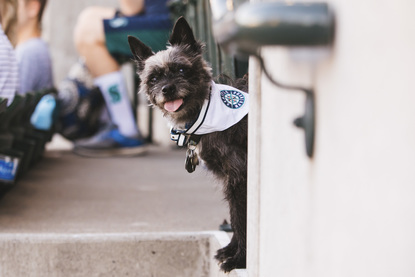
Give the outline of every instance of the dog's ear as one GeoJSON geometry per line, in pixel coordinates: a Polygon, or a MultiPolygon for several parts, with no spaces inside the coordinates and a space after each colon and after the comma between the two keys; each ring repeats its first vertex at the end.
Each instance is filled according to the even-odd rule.
{"type": "Polygon", "coordinates": [[[146,45],[137,38],[133,36],[128,36],[128,40],[130,48],[131,51],[136,61],[140,71],[143,70],[143,61],[154,54],[151,49],[151,48],[146,45]]]}
{"type": "Polygon", "coordinates": [[[202,45],[198,42],[196,41],[192,30],[188,23],[184,18],[185,17],[180,17],[176,22],[173,28],[173,30],[171,36],[170,35],[169,41],[172,46],[179,45],[189,45],[193,51],[201,52],[202,48],[202,45]]]}

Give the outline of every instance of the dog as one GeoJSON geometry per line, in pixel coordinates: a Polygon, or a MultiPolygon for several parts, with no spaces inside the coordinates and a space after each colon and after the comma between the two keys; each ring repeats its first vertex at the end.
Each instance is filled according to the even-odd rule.
{"type": "Polygon", "coordinates": [[[186,168],[191,173],[201,158],[206,166],[223,184],[223,191],[229,206],[231,225],[234,233],[230,243],[225,247],[217,251],[215,256],[224,272],[230,272],[233,268],[246,268],[246,224],[247,202],[247,102],[247,78],[241,79],[236,83],[236,88],[215,84],[212,80],[211,68],[202,56],[204,49],[204,44],[196,40],[191,28],[185,19],[181,17],[176,21],[169,39],[170,46],[166,49],[153,54],[152,49],[136,38],[129,35],[128,41],[137,65],[137,73],[141,81],[139,92],[146,94],[151,104],[161,110],[174,127],[172,131],[172,139],[177,141],[179,145],[188,145],[186,168]],[[210,114],[201,119],[206,110],[217,111],[223,105],[224,113],[233,112],[240,112],[236,115],[225,115],[215,119],[209,119],[210,114]],[[199,134],[202,128],[207,129],[207,133],[199,134]],[[218,85],[220,90],[213,93],[212,87],[217,90],[218,85]],[[229,118],[234,118],[233,122],[227,122],[229,118]],[[201,121],[205,122],[201,125],[196,125],[201,121]],[[190,132],[191,128],[199,130],[190,132]]]}

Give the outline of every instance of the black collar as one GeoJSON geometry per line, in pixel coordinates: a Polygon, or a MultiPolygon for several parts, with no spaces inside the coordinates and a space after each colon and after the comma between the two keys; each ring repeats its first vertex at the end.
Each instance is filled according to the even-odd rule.
{"type": "Polygon", "coordinates": [[[186,127],[185,129],[181,129],[173,126],[171,129],[171,135],[170,133],[171,140],[176,141],[177,145],[180,146],[185,146],[191,141],[196,145],[200,140],[202,136],[194,134],[199,128],[203,123],[206,117],[210,104],[210,93],[209,95],[209,99],[206,99],[197,118],[193,123],[187,124],[185,124],[191,127],[186,127]]]}

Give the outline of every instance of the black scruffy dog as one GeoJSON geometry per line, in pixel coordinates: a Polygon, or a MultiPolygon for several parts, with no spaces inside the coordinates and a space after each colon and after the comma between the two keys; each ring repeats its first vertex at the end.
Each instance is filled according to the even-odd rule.
{"type": "MultiPolygon", "coordinates": [[[[150,102],[161,110],[169,121],[175,126],[184,126],[190,122],[195,122],[200,114],[206,99],[209,99],[212,83],[211,69],[202,56],[204,45],[196,40],[190,27],[184,18],[179,18],[174,27],[169,40],[170,45],[168,49],[154,54],[151,49],[135,37],[129,36],[128,38],[131,50],[136,60],[141,83],[139,92],[147,95],[150,102]]],[[[215,258],[220,262],[222,271],[229,272],[234,268],[246,268],[246,228],[247,198],[247,114],[240,121],[225,130],[217,131],[199,136],[195,136],[197,147],[197,152],[209,170],[219,179],[223,181],[225,198],[229,203],[231,224],[234,232],[230,244],[219,250],[215,258]]],[[[247,91],[247,82],[245,77],[237,86],[242,91],[247,91]]],[[[193,162],[195,166],[198,162],[197,157],[193,162]]]]}

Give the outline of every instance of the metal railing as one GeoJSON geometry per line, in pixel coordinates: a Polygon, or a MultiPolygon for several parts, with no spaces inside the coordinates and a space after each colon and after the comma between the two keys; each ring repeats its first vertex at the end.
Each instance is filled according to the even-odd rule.
{"type": "MultiPolygon", "coordinates": [[[[206,44],[206,49],[204,58],[211,64],[213,75],[217,76],[221,74],[226,74],[232,78],[241,77],[248,71],[248,62],[226,53],[221,48],[216,41],[213,35],[212,22],[213,24],[211,5],[208,0],[173,0],[169,2],[173,18],[176,19],[181,16],[184,16],[193,29],[196,38],[206,44]]],[[[232,0],[232,5],[239,5],[248,1],[244,0],[232,0]]]]}

